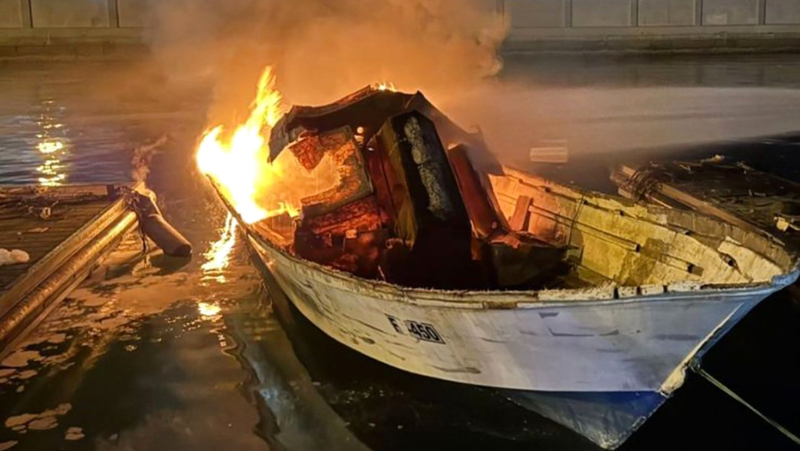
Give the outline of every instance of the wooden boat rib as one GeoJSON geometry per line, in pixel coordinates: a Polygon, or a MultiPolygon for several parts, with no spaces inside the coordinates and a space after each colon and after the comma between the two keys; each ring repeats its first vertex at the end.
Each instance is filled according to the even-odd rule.
{"type": "Polygon", "coordinates": [[[362,354],[411,373],[466,384],[498,388],[517,401],[578,432],[606,448],[617,447],[682,384],[686,367],[766,296],[797,280],[797,259],[767,234],[748,230],[694,212],[666,209],[564,186],[509,168],[485,174],[486,186],[506,220],[537,239],[554,246],[566,247],[570,271],[552,283],[550,288],[535,290],[445,290],[407,287],[361,277],[301,258],[288,251],[265,222],[244,226],[249,241],[283,291],[301,313],[327,335],[362,354]]]}

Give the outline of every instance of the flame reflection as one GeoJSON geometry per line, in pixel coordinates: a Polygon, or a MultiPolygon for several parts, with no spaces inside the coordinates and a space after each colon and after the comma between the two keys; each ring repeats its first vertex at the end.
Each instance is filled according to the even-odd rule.
{"type": "Polygon", "coordinates": [[[199,314],[204,317],[213,317],[219,315],[221,311],[221,307],[217,303],[213,303],[199,302],[197,305],[199,314]]]}
{"type": "Polygon", "coordinates": [[[51,100],[44,103],[46,107],[45,112],[40,115],[37,122],[42,131],[36,136],[39,141],[36,147],[43,160],[41,165],[36,168],[39,174],[38,181],[42,186],[58,186],[63,184],[66,179],[67,175],[65,171],[65,166],[62,161],[69,151],[69,142],[65,137],[54,136],[54,132],[61,129],[65,126],[58,122],[50,115],[49,110],[53,103],[51,100]]]}
{"type": "MultiPolygon", "coordinates": [[[[203,256],[208,260],[200,268],[206,273],[217,273],[227,268],[230,263],[230,257],[236,241],[236,234],[237,222],[229,212],[219,239],[210,246],[210,248],[203,256]]],[[[224,276],[217,276],[218,281],[224,282],[224,276]]]]}

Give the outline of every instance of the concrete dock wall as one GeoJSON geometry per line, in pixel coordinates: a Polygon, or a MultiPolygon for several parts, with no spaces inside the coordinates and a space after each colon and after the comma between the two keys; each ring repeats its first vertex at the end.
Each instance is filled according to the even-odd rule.
{"type": "Polygon", "coordinates": [[[619,27],[644,28],[655,26],[666,27],[685,27],[704,28],[711,32],[719,32],[719,26],[753,25],[752,32],[759,32],[758,26],[771,25],[800,25],[800,1],[796,0],[498,0],[498,8],[504,15],[515,32],[530,29],[555,28],[568,29],[591,28],[615,28],[619,27]]]}
{"type": "MultiPolygon", "coordinates": [[[[800,48],[800,0],[481,0],[486,7],[502,16],[509,29],[509,36],[505,48],[509,51],[634,50],[663,50],[775,48],[800,48]]],[[[14,54],[14,46],[69,45],[91,42],[116,43],[142,43],[151,17],[151,0],[0,0],[0,47],[0,56],[14,54]]]]}
{"type": "Polygon", "coordinates": [[[800,0],[498,0],[497,5],[509,28],[509,37],[506,49],[513,50],[680,50],[769,48],[800,49],[800,0]]]}

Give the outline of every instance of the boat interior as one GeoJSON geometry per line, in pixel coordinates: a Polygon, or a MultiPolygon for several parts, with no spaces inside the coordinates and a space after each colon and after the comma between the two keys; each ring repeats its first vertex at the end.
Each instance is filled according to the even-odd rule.
{"type": "Polygon", "coordinates": [[[270,141],[270,156],[274,159],[287,152],[299,162],[298,171],[314,171],[326,164],[336,170],[333,182],[320,184],[318,191],[302,197],[296,216],[283,211],[253,225],[254,230],[272,244],[295,256],[360,276],[406,286],[441,289],[530,290],[607,286],[628,287],[636,293],[678,283],[701,286],[771,283],[773,277],[794,271],[795,260],[777,241],[755,230],[748,231],[689,211],[665,209],[565,186],[496,163],[479,134],[465,133],[437,110],[419,93],[412,95],[367,88],[331,105],[320,107],[296,107],[277,124],[270,141]]]}
{"type": "Polygon", "coordinates": [[[489,179],[501,211],[508,218],[517,218],[513,223],[520,231],[529,233],[554,246],[567,246],[571,272],[565,282],[568,287],[609,284],[626,287],[661,286],[683,282],[702,285],[727,285],[769,283],[774,277],[793,271],[794,259],[781,244],[764,233],[741,229],[717,219],[686,210],[673,210],[596,193],[586,192],[562,185],[506,167],[501,175],[490,175],[489,179]]]}

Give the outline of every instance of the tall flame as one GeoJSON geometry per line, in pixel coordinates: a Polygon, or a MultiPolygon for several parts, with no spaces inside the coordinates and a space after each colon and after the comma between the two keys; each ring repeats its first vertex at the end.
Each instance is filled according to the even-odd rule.
{"type": "MultiPolygon", "coordinates": [[[[339,181],[339,168],[329,156],[324,157],[314,169],[308,170],[301,165],[291,152],[283,152],[271,163],[267,161],[266,145],[268,134],[284,114],[282,95],[277,91],[272,67],[266,67],[260,79],[256,96],[251,106],[249,117],[231,133],[226,133],[221,125],[211,128],[203,135],[197,150],[196,159],[200,171],[213,179],[244,222],[251,224],[266,218],[283,214],[293,217],[298,216],[304,198],[334,187],[339,181]]],[[[395,91],[393,83],[384,82],[374,85],[377,89],[395,91]]],[[[222,242],[226,241],[223,233],[222,242]]]]}
{"type": "Polygon", "coordinates": [[[205,133],[198,148],[196,158],[198,166],[201,172],[212,177],[219,185],[226,196],[245,222],[254,223],[269,216],[269,212],[260,206],[257,201],[258,186],[267,171],[266,157],[262,154],[266,141],[261,131],[266,127],[273,128],[283,114],[281,94],[275,89],[275,78],[271,67],[267,67],[260,78],[257,95],[251,107],[251,112],[245,123],[237,127],[229,138],[223,136],[223,126],[216,126],[205,133]]]}

